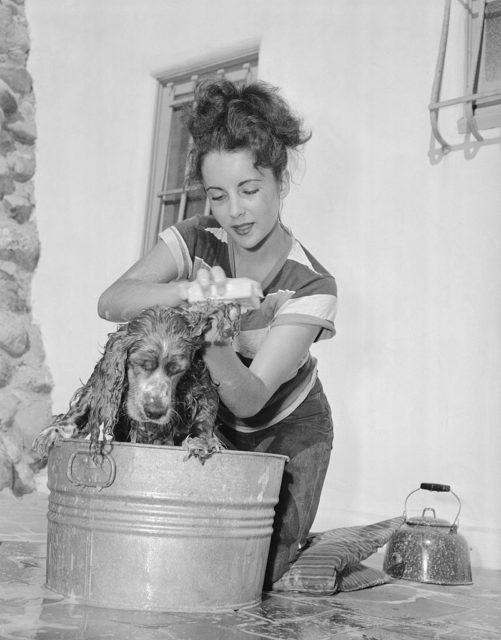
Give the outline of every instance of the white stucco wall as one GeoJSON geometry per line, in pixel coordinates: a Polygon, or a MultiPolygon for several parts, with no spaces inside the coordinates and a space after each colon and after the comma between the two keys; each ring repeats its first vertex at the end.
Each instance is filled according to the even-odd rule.
{"type": "MultiPolygon", "coordinates": [[[[101,291],[139,256],[146,196],[155,90],[152,72],[255,38],[260,38],[260,77],[280,85],[314,131],[285,208],[285,218],[299,238],[338,279],[340,300],[336,339],[315,347],[322,380],[332,406],[337,430],[334,451],[315,529],[364,523],[400,514],[405,496],[423,481],[449,483],[464,502],[459,526],[472,547],[472,564],[501,568],[500,466],[501,378],[501,257],[501,156],[498,144],[455,150],[442,159],[430,156],[431,138],[427,111],[441,27],[442,5],[433,0],[418,3],[319,0],[254,0],[251,9],[245,0],[168,0],[80,0],[26,0],[33,44],[29,64],[35,83],[38,128],[36,194],[42,256],[33,287],[35,320],[40,323],[54,382],[54,412],[64,411],[72,391],[90,374],[112,325],[96,318],[96,302],[101,291]]],[[[455,97],[462,89],[462,17],[455,2],[443,97],[455,97]]],[[[454,502],[428,493],[422,506],[438,505],[438,516],[453,518],[454,502]]],[[[452,109],[443,114],[444,132],[460,145],[464,139],[454,131],[460,111],[452,109]]]]}

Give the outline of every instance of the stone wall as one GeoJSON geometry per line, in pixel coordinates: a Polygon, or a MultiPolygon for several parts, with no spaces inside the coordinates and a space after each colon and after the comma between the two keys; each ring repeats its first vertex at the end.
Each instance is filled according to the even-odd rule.
{"type": "Polygon", "coordinates": [[[36,138],[35,105],[32,80],[26,68],[30,42],[23,0],[0,0],[0,490],[9,488],[18,495],[32,491],[35,487],[36,463],[31,456],[30,447],[33,437],[50,421],[52,381],[44,362],[44,351],[39,329],[33,324],[30,303],[32,278],[39,258],[40,248],[34,213],[35,142],[36,138]]]}

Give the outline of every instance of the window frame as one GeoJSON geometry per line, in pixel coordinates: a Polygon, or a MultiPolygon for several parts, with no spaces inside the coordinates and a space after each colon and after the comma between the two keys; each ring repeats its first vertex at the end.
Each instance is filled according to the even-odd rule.
{"type": "MultiPolygon", "coordinates": [[[[476,129],[480,131],[501,127],[501,78],[490,82],[485,78],[486,62],[486,35],[487,7],[495,2],[501,7],[501,0],[482,0],[469,0],[466,15],[466,24],[465,81],[466,91],[479,96],[478,100],[473,100],[469,103],[465,103],[465,115],[458,120],[458,133],[465,134],[469,132],[468,119],[468,109],[473,112],[469,115],[474,122],[476,129]]],[[[501,60],[501,50],[496,59],[501,60]]]]}
{"type": "MultiPolygon", "coordinates": [[[[169,154],[169,144],[173,106],[183,101],[189,101],[198,78],[210,75],[223,75],[225,70],[233,71],[239,69],[257,75],[259,56],[259,42],[251,42],[236,49],[221,51],[211,57],[197,58],[184,64],[152,74],[157,83],[154,122],[147,199],[142,248],[143,255],[156,243],[163,217],[162,210],[161,193],[165,194],[164,186],[169,164],[172,160],[169,154]]],[[[175,190],[181,198],[186,198],[190,190],[185,187],[175,190]]],[[[209,212],[207,204],[204,212],[209,212]]]]}

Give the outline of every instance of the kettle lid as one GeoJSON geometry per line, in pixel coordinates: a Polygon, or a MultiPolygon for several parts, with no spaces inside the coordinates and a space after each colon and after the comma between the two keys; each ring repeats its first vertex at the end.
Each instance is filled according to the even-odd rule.
{"type": "Polygon", "coordinates": [[[406,519],[406,524],[411,525],[437,527],[441,527],[450,529],[452,531],[457,529],[456,525],[451,525],[451,523],[445,519],[437,518],[435,513],[435,509],[431,508],[424,508],[422,514],[422,515],[406,519]],[[433,516],[427,516],[426,513],[428,511],[432,512],[433,516]]]}
{"type": "Polygon", "coordinates": [[[433,483],[421,483],[420,487],[409,494],[406,499],[404,509],[405,524],[413,526],[422,526],[442,528],[448,528],[452,534],[452,532],[457,532],[458,527],[457,523],[461,509],[461,502],[458,496],[451,490],[449,485],[445,485],[433,483]],[[456,516],[452,525],[447,520],[436,518],[435,508],[427,508],[423,509],[422,515],[418,517],[407,518],[407,503],[410,496],[421,489],[430,491],[449,492],[455,497],[458,502],[459,507],[456,516]],[[426,511],[432,512],[433,516],[427,516],[426,511]]]}
{"type": "Polygon", "coordinates": [[[417,526],[421,525],[422,526],[438,527],[451,528],[451,523],[445,519],[435,518],[431,518],[423,516],[413,517],[406,520],[406,524],[417,526]]]}

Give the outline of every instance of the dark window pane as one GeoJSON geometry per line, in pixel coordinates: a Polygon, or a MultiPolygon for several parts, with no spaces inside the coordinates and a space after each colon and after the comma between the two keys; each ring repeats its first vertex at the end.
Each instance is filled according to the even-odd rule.
{"type": "Polygon", "coordinates": [[[189,218],[198,215],[203,215],[205,210],[205,204],[206,198],[204,190],[201,188],[189,191],[187,195],[187,199],[185,213],[184,218],[189,218]]]}
{"type": "Polygon", "coordinates": [[[486,5],[485,16],[485,78],[487,82],[497,81],[501,79],[501,1],[497,0],[486,5]]]}
{"type": "MultiPolygon", "coordinates": [[[[181,195],[168,195],[163,198],[161,206],[161,222],[159,232],[178,221],[181,195]]],[[[182,219],[189,218],[198,215],[203,215],[205,211],[205,207],[206,197],[203,188],[188,190],[186,194],[186,200],[184,208],[184,214],[182,219]]]]}
{"type": "Polygon", "coordinates": [[[171,202],[162,206],[162,210],[161,221],[159,232],[162,231],[173,224],[177,222],[179,206],[179,201],[175,202],[171,202]]]}
{"type": "Polygon", "coordinates": [[[189,134],[182,116],[184,110],[180,107],[173,107],[170,131],[170,140],[169,145],[167,177],[164,188],[169,189],[183,186],[185,170],[185,165],[188,152],[189,140],[189,134]]]}

